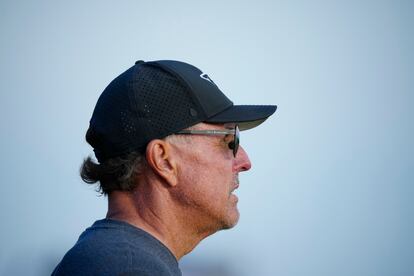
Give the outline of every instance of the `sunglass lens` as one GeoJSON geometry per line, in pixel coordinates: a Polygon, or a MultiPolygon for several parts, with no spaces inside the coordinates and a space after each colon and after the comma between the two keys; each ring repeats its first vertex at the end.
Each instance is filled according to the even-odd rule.
{"type": "Polygon", "coordinates": [[[239,129],[237,124],[235,127],[234,141],[234,145],[233,152],[234,157],[236,157],[237,152],[239,147],[240,138],[240,134],[239,129]]]}
{"type": "Polygon", "coordinates": [[[239,143],[240,137],[238,125],[236,125],[235,128],[234,136],[233,137],[233,141],[232,141],[228,144],[229,148],[233,150],[233,154],[235,158],[239,147],[239,143]]]}

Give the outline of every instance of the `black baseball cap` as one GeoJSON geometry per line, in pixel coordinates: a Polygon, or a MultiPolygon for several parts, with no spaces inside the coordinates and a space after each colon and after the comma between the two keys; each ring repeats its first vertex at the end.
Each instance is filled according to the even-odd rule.
{"type": "Polygon", "coordinates": [[[237,123],[240,130],[246,130],[258,126],[274,113],[277,107],[273,105],[236,105],[224,95],[210,77],[194,66],[183,62],[171,60],[148,61],[140,61],[117,77],[109,84],[100,96],[95,107],[86,136],[86,140],[94,149],[95,155],[100,163],[108,159],[124,155],[134,151],[144,152],[147,145],[152,139],[160,139],[201,122],[214,123],[237,123]]]}

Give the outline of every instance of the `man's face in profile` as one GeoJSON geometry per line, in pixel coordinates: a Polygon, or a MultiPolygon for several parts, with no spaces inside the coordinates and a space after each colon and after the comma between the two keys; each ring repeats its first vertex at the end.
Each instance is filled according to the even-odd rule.
{"type": "MultiPolygon", "coordinates": [[[[238,177],[238,172],[249,170],[251,166],[249,158],[243,148],[239,147],[238,151],[235,158],[231,149],[229,149],[229,144],[235,138],[231,135],[216,136],[192,135],[191,140],[186,143],[180,143],[173,145],[175,155],[179,163],[178,177],[179,181],[174,194],[181,204],[192,209],[191,213],[196,215],[188,219],[208,232],[231,228],[237,224],[239,217],[239,212],[237,208],[238,197],[232,193],[239,186],[238,177]]],[[[210,124],[202,123],[197,125],[197,129],[204,130],[210,130],[225,129],[224,125],[210,124]]]]}

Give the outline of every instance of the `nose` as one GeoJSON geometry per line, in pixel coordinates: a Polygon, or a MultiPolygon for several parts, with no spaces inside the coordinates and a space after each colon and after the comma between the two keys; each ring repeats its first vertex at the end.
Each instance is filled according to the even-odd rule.
{"type": "Polygon", "coordinates": [[[251,163],[247,154],[245,150],[240,146],[237,152],[236,157],[234,160],[234,165],[233,167],[235,172],[248,171],[251,167],[251,163]]]}

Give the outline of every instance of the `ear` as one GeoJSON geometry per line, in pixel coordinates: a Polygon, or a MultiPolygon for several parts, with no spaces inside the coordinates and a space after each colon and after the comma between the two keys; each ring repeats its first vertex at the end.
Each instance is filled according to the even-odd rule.
{"type": "Polygon", "coordinates": [[[150,142],[147,146],[146,151],[146,158],[149,165],[152,169],[155,174],[160,177],[169,185],[173,187],[177,185],[177,164],[175,159],[173,155],[173,151],[171,145],[167,142],[159,139],[155,139],[150,142]]]}

